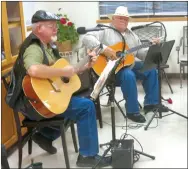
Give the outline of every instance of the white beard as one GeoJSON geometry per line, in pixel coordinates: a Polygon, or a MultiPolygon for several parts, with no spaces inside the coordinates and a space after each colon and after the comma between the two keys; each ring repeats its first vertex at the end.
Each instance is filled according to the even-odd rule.
{"type": "Polygon", "coordinates": [[[52,43],[57,41],[57,36],[51,36],[51,41],[52,43]]]}
{"type": "Polygon", "coordinates": [[[57,40],[57,36],[51,36],[51,40],[50,44],[52,48],[56,49],[57,47],[55,43],[57,40]]]}

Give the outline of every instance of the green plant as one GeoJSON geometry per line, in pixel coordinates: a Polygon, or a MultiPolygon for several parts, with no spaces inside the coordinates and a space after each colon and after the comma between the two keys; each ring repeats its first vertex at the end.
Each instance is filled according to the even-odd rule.
{"type": "MultiPolygon", "coordinates": [[[[70,40],[72,45],[73,44],[76,43],[79,39],[79,35],[76,30],[75,25],[75,24],[68,19],[67,15],[63,15],[59,13],[59,14],[56,15],[61,18],[60,21],[57,21],[57,26],[58,30],[57,35],[57,41],[59,42],[63,42],[67,40],[70,40]]],[[[59,11],[61,10],[60,8],[59,11]]]]}

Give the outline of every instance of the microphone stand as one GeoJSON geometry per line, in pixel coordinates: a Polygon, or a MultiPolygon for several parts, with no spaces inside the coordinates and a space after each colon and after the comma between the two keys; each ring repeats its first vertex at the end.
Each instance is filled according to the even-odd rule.
{"type": "MultiPolygon", "coordinates": [[[[118,63],[115,67],[113,71],[110,73],[109,77],[114,79],[111,80],[110,78],[109,90],[109,97],[111,110],[111,114],[112,132],[112,140],[109,142],[104,144],[100,144],[100,147],[108,145],[109,147],[105,150],[103,154],[96,164],[91,168],[94,169],[95,169],[100,162],[106,155],[109,151],[114,149],[116,147],[121,143],[119,139],[118,141],[116,138],[115,121],[115,109],[114,105],[115,99],[114,94],[115,96],[115,71],[118,66],[124,58],[126,54],[124,51],[125,51],[125,40],[123,36],[119,31],[112,27],[104,25],[99,24],[96,26],[101,27],[106,27],[112,29],[118,33],[122,38],[123,44],[123,48],[121,52],[119,51],[115,54],[120,58],[118,62],[118,63]]],[[[137,151],[139,150],[134,150],[134,153],[138,153],[148,157],[152,159],[155,159],[155,157],[150,155],[143,152],[137,151]]]]}

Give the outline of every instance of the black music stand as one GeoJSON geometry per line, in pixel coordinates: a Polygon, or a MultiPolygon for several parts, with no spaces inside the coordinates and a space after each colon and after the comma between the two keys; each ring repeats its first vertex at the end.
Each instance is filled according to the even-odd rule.
{"type": "MultiPolygon", "coordinates": [[[[140,72],[142,72],[155,68],[157,68],[158,72],[158,80],[159,86],[158,84],[159,90],[159,103],[156,107],[154,111],[153,109],[154,114],[153,115],[144,129],[147,130],[147,129],[152,121],[158,112],[159,114],[159,118],[161,118],[167,116],[167,115],[162,116],[162,111],[163,113],[165,109],[165,112],[171,111],[172,113],[170,114],[176,114],[187,119],[188,119],[188,117],[185,116],[172,110],[167,107],[163,105],[162,106],[161,97],[162,99],[161,92],[161,74],[160,69],[161,65],[163,65],[167,60],[169,56],[173,46],[175,42],[175,40],[173,40],[165,42],[160,45],[154,45],[149,48],[146,58],[144,62],[144,64],[140,72]]],[[[170,115],[169,113],[168,115],[170,115]]]]}
{"type": "MultiPolygon", "coordinates": [[[[93,98],[91,95],[91,99],[94,100],[98,97],[101,91],[107,82],[110,90],[109,93],[109,98],[111,110],[111,114],[112,132],[112,140],[109,142],[104,144],[100,144],[100,147],[108,145],[110,146],[105,150],[103,154],[97,163],[92,167],[93,169],[97,167],[97,166],[100,162],[106,155],[110,150],[114,148],[119,146],[121,144],[120,140],[118,140],[116,139],[115,122],[115,96],[114,98],[115,90],[115,71],[118,66],[124,58],[125,56],[126,58],[126,53],[120,52],[116,53],[116,55],[120,55],[117,57],[119,58],[116,62],[114,66],[109,73],[107,78],[104,80],[102,84],[100,84],[98,88],[99,90],[95,96],[93,98]]],[[[140,151],[134,149],[134,153],[136,153],[141,154],[150,158],[154,160],[155,158],[155,157],[140,151]]],[[[98,81],[102,80],[102,73],[101,75],[98,80],[98,81]]],[[[104,69],[103,73],[105,71],[104,69]]],[[[95,91],[95,86],[94,89],[95,91]]]]}

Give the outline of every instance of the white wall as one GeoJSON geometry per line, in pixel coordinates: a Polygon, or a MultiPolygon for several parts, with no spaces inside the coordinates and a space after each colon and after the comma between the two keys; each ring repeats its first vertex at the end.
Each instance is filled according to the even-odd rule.
{"type": "Polygon", "coordinates": [[[46,10],[50,12],[57,13],[58,13],[58,9],[61,8],[61,13],[66,14],[67,14],[70,20],[75,23],[77,27],[84,26],[91,27],[96,25],[96,22],[95,22],[99,17],[99,15],[98,2],[23,2],[25,18],[25,22],[31,18],[35,11],[40,10],[46,10]]]}
{"type": "MultiPolygon", "coordinates": [[[[46,10],[51,12],[56,13],[58,12],[58,8],[62,8],[61,10],[63,14],[67,14],[69,18],[72,22],[74,22],[77,27],[83,26],[88,28],[96,26],[96,22],[99,18],[99,13],[98,2],[25,2],[27,1],[23,2],[23,3],[25,19],[25,22],[30,19],[34,12],[40,9],[46,10]]],[[[183,35],[183,31],[182,30],[183,26],[187,25],[187,21],[175,21],[173,22],[163,22],[166,28],[167,32],[167,40],[175,40],[175,43],[168,61],[170,68],[166,69],[166,72],[171,73],[179,73],[179,66],[177,63],[177,53],[175,49],[178,44],[179,46],[179,41],[181,36],[183,35]]],[[[137,25],[148,24],[139,22],[136,23],[130,22],[129,27],[137,25]]]]}

